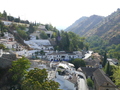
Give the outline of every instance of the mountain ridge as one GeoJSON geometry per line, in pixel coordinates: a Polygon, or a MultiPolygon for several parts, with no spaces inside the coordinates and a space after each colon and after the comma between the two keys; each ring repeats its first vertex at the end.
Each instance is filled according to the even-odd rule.
{"type": "Polygon", "coordinates": [[[96,25],[104,18],[102,16],[94,15],[91,16],[84,19],[81,18],[74,23],[72,24],[73,25],[64,30],[67,31],[71,31],[82,36],[85,34],[83,33],[85,33],[92,28],[96,26],[94,25],[96,25]],[[91,22],[92,19],[93,22],[91,22]],[[77,21],[79,21],[80,19],[80,22],[77,21]],[[82,19],[83,20],[81,20],[81,19],[82,19]],[[72,27],[72,28],[71,29],[71,27],[72,27]]]}
{"type": "Polygon", "coordinates": [[[120,36],[120,9],[116,9],[118,10],[112,13],[108,16],[104,17],[103,16],[93,15],[87,18],[87,19],[77,23],[78,25],[77,27],[73,26],[71,26],[75,28],[69,28],[69,30],[64,29],[66,30],[64,31],[71,31],[81,36],[88,37],[92,37],[90,36],[96,35],[106,40],[108,40],[113,44],[119,44],[120,42],[119,38],[120,36]]]}

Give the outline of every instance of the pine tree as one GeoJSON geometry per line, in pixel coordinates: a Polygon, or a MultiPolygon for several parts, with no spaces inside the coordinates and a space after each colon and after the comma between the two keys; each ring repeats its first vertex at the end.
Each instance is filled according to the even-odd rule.
{"type": "Polygon", "coordinates": [[[3,16],[5,20],[9,20],[7,18],[7,14],[5,10],[3,12],[3,16]]]}
{"type": "Polygon", "coordinates": [[[106,64],[105,69],[106,74],[110,76],[110,67],[109,60],[106,64]]]}
{"type": "Polygon", "coordinates": [[[107,56],[105,51],[104,56],[102,66],[104,67],[107,61],[107,56]]]}

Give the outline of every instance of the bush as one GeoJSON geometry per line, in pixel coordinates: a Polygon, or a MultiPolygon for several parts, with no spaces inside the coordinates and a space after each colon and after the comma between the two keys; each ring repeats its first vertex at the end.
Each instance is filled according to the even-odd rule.
{"type": "Polygon", "coordinates": [[[89,77],[87,80],[87,84],[89,87],[93,87],[93,82],[89,77]]]}

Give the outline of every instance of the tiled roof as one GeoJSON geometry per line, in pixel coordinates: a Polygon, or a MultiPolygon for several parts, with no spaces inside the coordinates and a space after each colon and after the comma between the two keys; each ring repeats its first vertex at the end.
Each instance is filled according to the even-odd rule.
{"type": "Polygon", "coordinates": [[[110,77],[109,79],[101,69],[97,69],[93,74],[95,78],[95,79],[99,86],[101,86],[106,82],[107,83],[109,83],[114,86],[116,85],[110,80],[110,77]]]}
{"type": "Polygon", "coordinates": [[[81,68],[83,72],[86,76],[93,76],[93,72],[98,68],[93,68],[81,67],[81,68]]]}

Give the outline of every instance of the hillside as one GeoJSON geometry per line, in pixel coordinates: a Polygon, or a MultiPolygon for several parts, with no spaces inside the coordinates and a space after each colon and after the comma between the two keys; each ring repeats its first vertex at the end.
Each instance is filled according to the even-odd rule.
{"type": "Polygon", "coordinates": [[[69,27],[66,29],[64,30],[67,31],[71,31],[82,36],[86,33],[91,29],[95,27],[99,22],[103,20],[104,17],[99,16],[95,15],[93,15],[89,17],[83,17],[78,20],[69,27]]]}
{"type": "Polygon", "coordinates": [[[89,17],[84,17],[86,16],[82,17],[77,20],[71,25],[67,28],[66,27],[65,31],[73,31],[74,33],[74,28],[75,28],[80,25],[78,24],[80,23],[89,17]]]}
{"type": "Polygon", "coordinates": [[[83,36],[88,37],[95,35],[97,35],[102,38],[106,40],[110,40],[108,41],[113,44],[119,44],[120,42],[120,38],[119,40],[120,34],[120,9],[116,9],[118,10],[114,12],[110,15],[106,17],[96,16],[98,15],[93,15],[89,17],[81,22],[79,22],[75,25],[77,25],[76,28],[74,24],[74,28],[70,28],[65,31],[70,31],[75,32],[75,33],[83,36]]]}
{"type": "Polygon", "coordinates": [[[106,40],[109,40],[110,43],[119,44],[120,42],[120,38],[119,40],[120,34],[120,9],[117,10],[117,11],[108,16],[100,23],[98,24],[100,25],[96,26],[96,28],[90,30],[90,31],[84,34],[87,36],[98,35],[100,37],[101,37],[106,40]]]}

